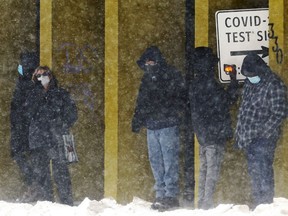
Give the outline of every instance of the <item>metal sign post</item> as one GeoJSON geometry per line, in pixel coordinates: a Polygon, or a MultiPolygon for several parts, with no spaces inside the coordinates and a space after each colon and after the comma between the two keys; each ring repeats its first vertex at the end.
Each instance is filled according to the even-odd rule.
{"type": "Polygon", "coordinates": [[[217,11],[215,15],[216,19],[217,48],[217,52],[219,60],[218,66],[220,82],[225,83],[230,82],[230,78],[229,73],[225,72],[224,65],[233,65],[236,67],[237,75],[237,80],[244,80],[245,78],[240,72],[242,63],[245,56],[250,53],[256,53],[268,64],[269,60],[268,56],[269,50],[268,23],[269,25],[269,10],[266,8],[257,8],[255,9],[224,10],[217,11]]]}

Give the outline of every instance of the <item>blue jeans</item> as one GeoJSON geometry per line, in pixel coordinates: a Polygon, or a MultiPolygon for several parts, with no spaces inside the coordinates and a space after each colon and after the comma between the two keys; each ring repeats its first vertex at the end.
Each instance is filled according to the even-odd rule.
{"type": "Polygon", "coordinates": [[[155,181],[154,188],[156,192],[156,198],[171,197],[176,197],[179,192],[178,178],[179,180],[179,149],[180,145],[179,140],[179,129],[177,125],[173,127],[156,130],[147,130],[148,153],[151,167],[155,181]]]}
{"type": "Polygon", "coordinates": [[[222,162],[225,148],[224,146],[226,141],[224,140],[214,145],[210,145],[206,146],[200,145],[200,163],[199,186],[198,208],[206,209],[213,208],[214,206],[213,197],[220,173],[221,163],[222,162]]]}
{"type": "Polygon", "coordinates": [[[258,139],[254,139],[249,145],[246,150],[246,154],[248,165],[248,172],[250,176],[251,180],[252,191],[253,203],[253,208],[260,204],[271,203],[273,202],[274,192],[274,174],[273,167],[274,155],[277,139],[272,139],[260,138],[258,139]]]}

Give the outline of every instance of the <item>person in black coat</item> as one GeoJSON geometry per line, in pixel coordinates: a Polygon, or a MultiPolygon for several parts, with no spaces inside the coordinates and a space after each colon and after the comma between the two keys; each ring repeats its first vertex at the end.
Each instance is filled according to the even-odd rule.
{"type": "Polygon", "coordinates": [[[20,63],[18,67],[18,78],[13,94],[11,102],[10,118],[11,130],[10,146],[11,148],[11,156],[15,161],[19,167],[22,174],[24,178],[24,182],[27,188],[27,190],[19,201],[24,202],[35,201],[35,193],[33,193],[34,189],[33,174],[33,169],[30,162],[30,153],[28,137],[29,131],[29,120],[25,117],[26,110],[24,104],[27,98],[34,86],[34,84],[31,79],[33,73],[35,69],[39,63],[39,58],[37,52],[31,52],[25,51],[20,54],[20,63]]]}
{"type": "Polygon", "coordinates": [[[237,93],[238,85],[236,79],[236,71],[231,77],[231,81],[230,85],[226,91],[216,80],[214,77],[214,72],[215,66],[218,60],[210,47],[196,47],[194,55],[194,77],[189,85],[189,102],[190,102],[193,130],[196,135],[200,145],[200,165],[199,188],[198,208],[208,209],[213,207],[213,196],[220,171],[220,167],[224,152],[224,147],[227,140],[233,137],[233,133],[231,125],[231,119],[229,111],[230,105],[237,100],[237,93]]]}
{"type": "Polygon", "coordinates": [[[56,80],[48,66],[39,66],[35,71],[32,78],[35,83],[35,86],[29,95],[25,103],[25,106],[27,110],[27,116],[30,120],[29,127],[29,148],[33,150],[32,159],[34,167],[35,179],[40,186],[39,191],[42,200],[54,201],[50,169],[50,161],[52,161],[53,175],[57,188],[60,202],[64,204],[73,205],[72,189],[70,176],[66,159],[62,157],[63,146],[58,142],[56,136],[61,136],[68,133],[70,129],[77,119],[77,108],[75,102],[70,97],[69,93],[65,90],[59,87],[56,80]]]}
{"type": "Polygon", "coordinates": [[[179,187],[178,183],[179,175],[179,128],[181,112],[183,112],[184,102],[183,97],[185,93],[185,87],[183,78],[180,72],[173,67],[167,64],[158,47],[153,46],[146,49],[145,51],[137,62],[138,66],[145,72],[142,78],[132,123],[132,131],[138,133],[142,127],[147,128],[147,139],[149,159],[155,181],[155,185],[156,197],[155,202],[151,205],[152,209],[165,210],[170,208],[179,206],[178,196],[179,192],[179,187]]]}

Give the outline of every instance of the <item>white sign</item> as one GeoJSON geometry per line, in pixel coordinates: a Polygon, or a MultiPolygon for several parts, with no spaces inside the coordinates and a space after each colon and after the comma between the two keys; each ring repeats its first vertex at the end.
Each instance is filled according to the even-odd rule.
{"type": "Polygon", "coordinates": [[[269,60],[268,56],[269,48],[268,26],[269,22],[269,10],[265,8],[257,9],[226,10],[217,11],[215,15],[216,19],[217,47],[217,52],[219,60],[219,78],[222,83],[230,82],[230,77],[224,70],[224,65],[227,64],[236,66],[237,76],[237,80],[244,80],[245,78],[240,72],[242,63],[245,56],[250,53],[256,53],[268,64],[269,60]]]}

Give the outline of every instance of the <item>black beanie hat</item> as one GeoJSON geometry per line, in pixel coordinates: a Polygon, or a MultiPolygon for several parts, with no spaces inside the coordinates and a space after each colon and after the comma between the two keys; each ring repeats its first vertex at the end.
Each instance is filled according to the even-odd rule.
{"type": "Polygon", "coordinates": [[[25,51],[20,54],[20,64],[22,65],[23,69],[23,73],[24,77],[31,78],[34,71],[39,65],[39,54],[36,52],[31,52],[25,51]]]}
{"type": "Polygon", "coordinates": [[[210,78],[214,78],[214,70],[215,66],[218,61],[218,59],[216,55],[214,54],[212,49],[208,47],[200,46],[202,47],[197,47],[195,48],[194,53],[193,66],[194,76],[199,78],[201,77],[210,78]]]}
{"type": "Polygon", "coordinates": [[[268,67],[266,63],[261,57],[256,54],[248,54],[244,59],[242,64],[241,71],[242,75],[250,77],[260,75],[264,73],[267,69],[268,67]]]}
{"type": "Polygon", "coordinates": [[[218,58],[217,57],[213,52],[213,51],[210,47],[206,47],[202,46],[200,47],[196,47],[194,52],[194,56],[195,60],[196,61],[200,59],[208,59],[206,60],[213,62],[211,63],[215,63],[218,62],[218,58]]]}

